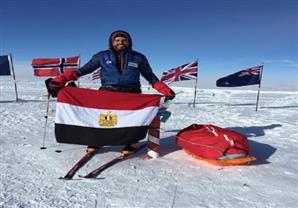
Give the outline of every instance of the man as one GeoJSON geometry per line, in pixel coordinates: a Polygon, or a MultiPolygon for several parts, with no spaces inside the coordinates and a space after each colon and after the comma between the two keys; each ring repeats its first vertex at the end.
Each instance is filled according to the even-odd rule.
{"type": "Polygon", "coordinates": [[[100,74],[101,82],[102,86],[99,89],[104,90],[134,93],[141,93],[140,75],[142,75],[157,91],[171,99],[175,98],[175,93],[167,85],[160,81],[152,71],[147,59],[144,55],[136,51],[132,50],[132,41],[129,33],[120,30],[112,33],[109,38],[109,49],[107,50],[101,51],[94,55],[89,62],[75,72],[67,72],[52,79],[49,83],[49,92],[55,94],[62,88],[63,88],[68,81],[75,81],[81,76],[91,73],[101,67],[100,74]]]}

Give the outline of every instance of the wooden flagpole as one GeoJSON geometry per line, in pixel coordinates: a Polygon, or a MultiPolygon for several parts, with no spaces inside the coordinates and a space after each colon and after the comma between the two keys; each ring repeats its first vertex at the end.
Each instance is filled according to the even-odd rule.
{"type": "Polygon", "coordinates": [[[15,90],[16,98],[16,102],[18,102],[18,96],[17,87],[15,75],[13,63],[12,59],[12,55],[10,53],[9,55],[9,60],[11,68],[12,74],[14,81],[15,90]]]}
{"type": "Polygon", "coordinates": [[[259,98],[261,86],[262,77],[264,65],[264,63],[263,63],[261,68],[260,77],[260,81],[258,89],[257,99],[256,104],[256,111],[258,111],[259,98]]]}
{"type": "MultiPolygon", "coordinates": [[[[198,76],[198,66],[197,68],[197,75],[195,85],[194,94],[193,107],[195,107],[195,105],[197,90],[198,76]]],[[[198,58],[196,61],[198,65],[198,58]]]]}

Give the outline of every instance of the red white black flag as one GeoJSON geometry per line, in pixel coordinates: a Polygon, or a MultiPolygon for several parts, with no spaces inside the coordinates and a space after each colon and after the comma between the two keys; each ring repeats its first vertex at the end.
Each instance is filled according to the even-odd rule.
{"type": "Polygon", "coordinates": [[[57,142],[63,143],[89,145],[95,146],[106,145],[121,145],[134,143],[145,138],[150,124],[158,111],[161,95],[153,94],[142,94],[113,92],[101,90],[96,90],[70,87],[66,87],[59,91],[58,95],[55,122],[55,133],[57,142]]]}
{"type": "Polygon", "coordinates": [[[58,58],[37,58],[32,60],[32,66],[34,70],[34,76],[38,76],[47,77],[56,76],[63,73],[67,71],[74,71],[78,70],[79,66],[79,60],[80,60],[79,56],[74,56],[76,57],[58,58]]]}

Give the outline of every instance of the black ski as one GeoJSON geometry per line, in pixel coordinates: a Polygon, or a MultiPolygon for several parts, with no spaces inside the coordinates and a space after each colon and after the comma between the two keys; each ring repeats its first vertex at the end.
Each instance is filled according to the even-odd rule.
{"type": "Polygon", "coordinates": [[[87,148],[85,155],[83,155],[80,159],[67,173],[64,177],[60,177],[59,179],[71,180],[77,171],[82,167],[96,154],[97,150],[94,148],[87,148]]]}
{"type": "Polygon", "coordinates": [[[111,160],[95,169],[86,175],[84,176],[79,175],[81,176],[78,177],[85,178],[95,178],[105,170],[110,167],[123,160],[133,154],[139,151],[145,147],[146,147],[146,143],[141,145],[136,149],[135,149],[132,151],[130,151],[123,149],[120,155],[111,160]]]}

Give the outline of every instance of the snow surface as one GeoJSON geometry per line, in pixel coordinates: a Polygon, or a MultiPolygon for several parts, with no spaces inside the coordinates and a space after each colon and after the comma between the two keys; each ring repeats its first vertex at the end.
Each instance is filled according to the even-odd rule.
{"type": "MultiPolygon", "coordinates": [[[[78,178],[78,174],[85,174],[99,165],[118,155],[121,147],[105,147],[85,166],[78,173],[71,181],[59,180],[85,151],[85,147],[78,145],[57,144],[54,137],[55,100],[51,99],[45,144],[48,149],[40,150],[45,126],[46,103],[46,91],[42,80],[36,81],[30,81],[24,80],[18,81],[19,102],[14,102],[15,98],[13,82],[8,79],[1,77],[0,84],[0,126],[1,130],[0,145],[0,168],[1,172],[0,195],[0,208],[26,208],[36,207],[40,208],[55,207],[63,208],[124,207],[184,208],[201,207],[260,207],[298,207],[298,129],[298,92],[261,91],[259,111],[255,111],[257,91],[246,90],[242,88],[198,89],[195,108],[192,106],[193,98],[193,88],[172,87],[178,94],[168,109],[172,112],[171,118],[162,125],[161,157],[157,159],[145,160],[145,150],[105,171],[94,180],[82,179],[78,178]],[[248,166],[220,167],[211,165],[203,161],[195,160],[175,145],[175,136],[178,131],[194,123],[202,124],[208,123],[235,130],[244,134],[248,137],[253,156],[258,157],[257,161],[248,166]],[[59,154],[54,150],[63,150],[59,154]]],[[[98,86],[88,82],[80,84],[85,87],[98,86]]]]}

